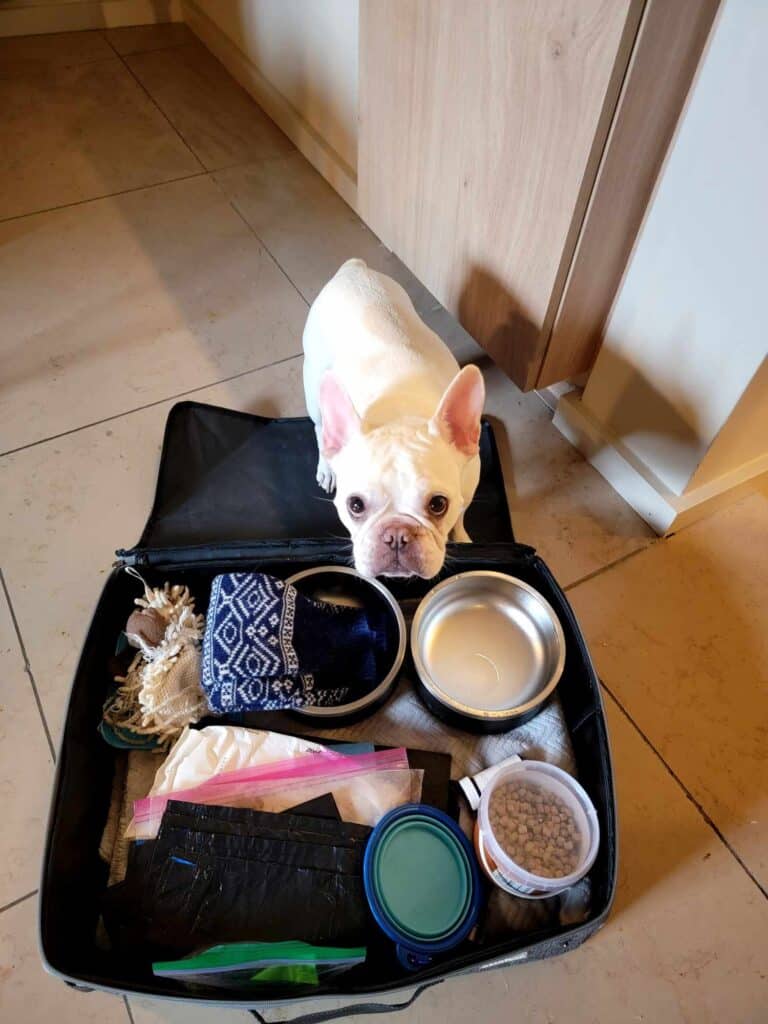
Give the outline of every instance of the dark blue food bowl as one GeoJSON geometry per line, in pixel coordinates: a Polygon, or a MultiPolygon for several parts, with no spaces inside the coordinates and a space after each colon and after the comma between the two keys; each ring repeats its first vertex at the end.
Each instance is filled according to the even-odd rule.
{"type": "Polygon", "coordinates": [[[373,915],[380,928],[395,943],[399,962],[409,971],[429,964],[434,956],[452,949],[465,940],[476,924],[482,895],[481,878],[472,846],[454,821],[441,811],[424,804],[409,804],[397,808],[383,817],[369,838],[364,858],[363,876],[366,895],[373,915]]]}

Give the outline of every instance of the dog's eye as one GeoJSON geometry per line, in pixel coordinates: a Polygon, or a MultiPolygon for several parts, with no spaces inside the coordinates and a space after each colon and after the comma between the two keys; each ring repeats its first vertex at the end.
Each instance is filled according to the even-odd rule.
{"type": "Polygon", "coordinates": [[[438,494],[431,497],[428,504],[428,510],[430,514],[436,517],[442,517],[446,512],[448,508],[449,502],[448,498],[442,495],[438,494]]]}
{"type": "Polygon", "coordinates": [[[358,517],[365,511],[365,502],[360,496],[352,495],[347,500],[347,507],[351,515],[358,517]]]}

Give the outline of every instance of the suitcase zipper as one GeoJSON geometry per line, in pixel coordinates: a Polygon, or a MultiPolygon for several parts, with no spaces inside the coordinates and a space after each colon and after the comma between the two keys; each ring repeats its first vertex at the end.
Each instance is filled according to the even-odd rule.
{"type": "MultiPolygon", "coordinates": [[[[350,564],[351,550],[347,545],[331,538],[304,538],[296,540],[276,541],[272,540],[227,544],[155,548],[117,549],[113,568],[120,569],[129,566],[182,565],[191,567],[224,561],[228,562],[253,561],[262,558],[300,558],[308,561],[318,557],[326,558],[330,564],[350,564]]],[[[458,563],[468,560],[475,562],[494,562],[501,558],[515,557],[528,559],[535,555],[535,548],[516,542],[495,544],[449,545],[449,552],[458,563]]]]}

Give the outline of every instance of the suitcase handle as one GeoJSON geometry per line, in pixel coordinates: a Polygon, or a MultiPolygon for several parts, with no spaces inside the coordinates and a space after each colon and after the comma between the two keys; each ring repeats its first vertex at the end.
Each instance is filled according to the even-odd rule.
{"type": "MultiPolygon", "coordinates": [[[[324,1024],[328,1022],[355,1015],[390,1013],[400,1011],[409,1008],[423,992],[432,987],[441,983],[445,980],[441,978],[419,986],[408,1000],[397,1004],[375,1003],[361,1003],[338,1009],[314,1012],[293,1018],[289,1021],[281,1022],[281,1024],[324,1024]]],[[[278,1024],[269,1021],[255,1009],[249,1011],[260,1024],[278,1024]]]]}

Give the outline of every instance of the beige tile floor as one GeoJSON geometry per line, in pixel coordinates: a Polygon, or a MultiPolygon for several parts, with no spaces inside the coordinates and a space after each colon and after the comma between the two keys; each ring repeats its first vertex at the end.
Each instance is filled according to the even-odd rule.
{"type": "MultiPolygon", "coordinates": [[[[300,334],[308,303],[342,260],[355,254],[399,277],[422,314],[462,359],[483,358],[474,343],[310,167],[182,25],[0,40],[0,567],[0,793],[4,818],[0,836],[0,1020],[162,1024],[248,1018],[144,1000],[74,992],[42,972],[36,952],[36,892],[49,782],[70,680],[80,643],[114,549],[137,539],[150,502],[164,417],[179,395],[267,414],[301,414],[300,334]]],[[[755,1022],[768,1020],[766,669],[768,662],[768,499],[758,491],[668,540],[654,541],[646,527],[552,427],[549,412],[535,395],[523,395],[483,359],[517,536],[537,546],[570,593],[604,681],[620,811],[620,883],[615,911],[603,931],[567,957],[452,982],[426,994],[401,1020],[460,1021],[479,1009],[485,1021],[755,1022]]]]}

